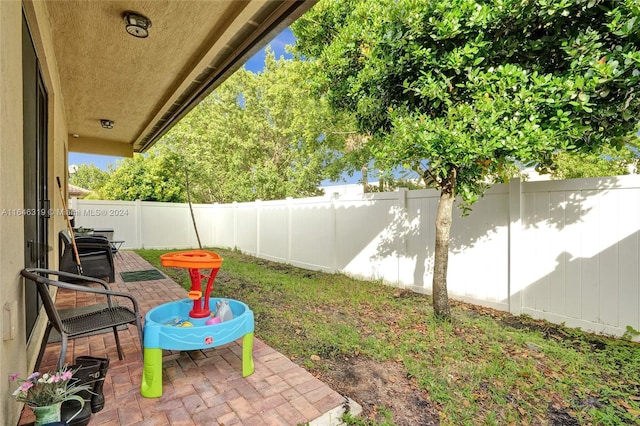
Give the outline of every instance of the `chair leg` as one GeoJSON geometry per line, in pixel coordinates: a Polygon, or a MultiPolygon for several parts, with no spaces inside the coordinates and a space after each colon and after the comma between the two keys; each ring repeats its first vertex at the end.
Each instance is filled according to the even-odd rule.
{"type": "Polygon", "coordinates": [[[124,358],[123,352],[121,347],[117,326],[115,326],[113,327],[114,335],[115,339],[118,353],[119,360],[123,360],[124,358]]]}
{"type": "Polygon", "coordinates": [[[45,352],[51,330],[53,327],[51,323],[49,322],[45,330],[43,338],[34,369],[34,371],[38,371],[39,368],[45,352]]]}
{"type": "Polygon", "coordinates": [[[57,368],[59,371],[64,365],[65,357],[66,355],[68,338],[66,333],[62,332],[61,333],[61,350],[58,361],[57,368]]]}
{"type": "Polygon", "coordinates": [[[137,319],[136,322],[137,329],[141,346],[141,349],[144,348],[143,328],[141,324],[140,319],[137,319]]]}

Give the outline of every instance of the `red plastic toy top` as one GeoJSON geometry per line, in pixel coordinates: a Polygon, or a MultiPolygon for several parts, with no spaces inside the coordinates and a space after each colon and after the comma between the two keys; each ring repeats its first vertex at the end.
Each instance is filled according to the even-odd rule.
{"type": "Polygon", "coordinates": [[[190,250],[188,251],[183,251],[167,253],[160,256],[162,266],[169,267],[174,267],[192,269],[200,269],[198,268],[213,269],[220,268],[224,259],[214,252],[203,250],[190,250]]]}
{"type": "Polygon", "coordinates": [[[213,290],[213,283],[224,259],[216,253],[204,250],[190,250],[184,251],[167,253],[160,256],[162,266],[169,267],[185,268],[189,270],[191,285],[191,289],[188,294],[188,298],[193,300],[193,308],[189,313],[190,317],[195,318],[202,318],[209,317],[211,312],[209,307],[210,297],[213,290]],[[200,274],[200,269],[210,269],[209,275],[200,274]],[[206,286],[203,294],[202,284],[206,279],[206,286]]]}

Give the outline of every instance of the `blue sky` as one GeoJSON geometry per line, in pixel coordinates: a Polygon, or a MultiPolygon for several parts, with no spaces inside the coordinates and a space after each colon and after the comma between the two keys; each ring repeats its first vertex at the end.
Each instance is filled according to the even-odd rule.
{"type": "MultiPolygon", "coordinates": [[[[117,160],[122,159],[122,157],[107,156],[101,155],[87,154],[70,152],[68,156],[69,165],[93,164],[101,169],[106,170],[110,164],[115,167],[117,160]]],[[[275,54],[276,58],[283,56],[286,58],[291,58],[291,56],[285,52],[285,46],[295,44],[295,38],[288,27],[268,44],[275,54]]],[[[265,52],[266,47],[256,54],[245,63],[245,69],[255,72],[261,71],[264,67],[265,52]]]]}

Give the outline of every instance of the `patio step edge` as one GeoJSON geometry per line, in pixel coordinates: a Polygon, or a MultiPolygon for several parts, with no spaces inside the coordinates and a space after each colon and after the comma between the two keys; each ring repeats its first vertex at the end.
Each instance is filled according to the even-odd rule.
{"type": "Polygon", "coordinates": [[[307,424],[309,426],[337,426],[344,425],[342,418],[343,414],[347,413],[347,412],[354,416],[358,416],[362,411],[362,406],[350,398],[346,397],[344,403],[330,410],[307,424]]]}

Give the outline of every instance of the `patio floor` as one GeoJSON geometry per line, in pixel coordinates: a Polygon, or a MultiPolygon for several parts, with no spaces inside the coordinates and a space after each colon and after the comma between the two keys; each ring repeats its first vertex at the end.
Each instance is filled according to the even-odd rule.
{"type": "MultiPolygon", "coordinates": [[[[142,351],[135,327],[130,325],[128,329],[118,332],[126,359],[118,360],[113,332],[70,340],[66,356],[66,364],[71,365],[76,356],[85,355],[110,358],[110,365],[104,385],[105,409],[93,415],[90,425],[297,425],[301,424],[320,425],[338,425],[345,406],[349,404],[352,413],[359,411],[359,406],[333,390],[302,368],[257,338],[254,343],[255,372],[244,379],[241,373],[241,340],[216,348],[187,352],[163,351],[163,394],[160,398],[148,399],[139,395],[143,366],[142,351]]],[[[160,304],[185,298],[188,293],[170,278],[139,282],[123,282],[119,272],[147,270],[154,268],[134,252],[121,251],[115,256],[116,282],[111,284],[112,289],[131,293],[136,297],[144,314],[150,309],[160,304]]],[[[90,297],[76,298],[73,293],[60,291],[57,300],[58,308],[66,308],[90,305],[94,300],[90,297]]],[[[60,343],[52,343],[47,346],[40,371],[54,370],[60,350],[60,343]]],[[[30,408],[24,408],[19,425],[27,425],[35,420],[30,408]]]]}

